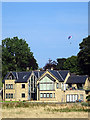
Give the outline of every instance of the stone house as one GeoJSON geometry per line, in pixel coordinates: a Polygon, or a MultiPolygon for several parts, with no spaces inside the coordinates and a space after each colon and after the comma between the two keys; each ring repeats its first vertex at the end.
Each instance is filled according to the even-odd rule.
{"type": "Polygon", "coordinates": [[[60,71],[54,70],[47,70],[45,71],[39,71],[21,72],[12,72],[12,71],[8,73],[5,77],[2,82],[3,84],[3,100],[8,101],[21,101],[25,100],[27,101],[31,100],[42,101],[47,101],[64,102],[74,102],[77,100],[87,101],[86,100],[86,96],[88,95],[86,92],[87,88],[89,87],[90,83],[88,76],[85,75],[81,76],[73,74],[72,74],[67,70],[58,70],[60,71]]]}

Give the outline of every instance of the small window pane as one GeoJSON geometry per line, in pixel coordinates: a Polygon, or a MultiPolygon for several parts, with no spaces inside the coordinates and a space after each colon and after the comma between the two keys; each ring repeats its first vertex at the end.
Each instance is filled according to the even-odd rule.
{"type": "Polygon", "coordinates": [[[6,83],[6,90],[8,86],[7,85],[6,83]]]}
{"type": "Polygon", "coordinates": [[[8,98],[8,94],[6,92],[6,98],[8,98]]]}
{"type": "Polygon", "coordinates": [[[11,92],[11,98],[13,98],[13,94],[11,92]]]}
{"type": "Polygon", "coordinates": [[[46,85],[47,84],[43,84],[43,90],[47,90],[46,85]]]}
{"type": "Polygon", "coordinates": [[[52,93],[50,93],[50,98],[52,98],[52,93]]]}
{"type": "Polygon", "coordinates": [[[13,89],[13,84],[11,84],[11,89],[13,89]]]}
{"type": "Polygon", "coordinates": [[[10,92],[9,94],[9,99],[10,97],[10,92]]]}
{"type": "Polygon", "coordinates": [[[22,93],[22,98],[25,98],[25,93],[22,93]]]}
{"type": "Polygon", "coordinates": [[[46,98],[46,93],[44,93],[44,98],[46,98]]]}
{"type": "Polygon", "coordinates": [[[25,88],[25,84],[22,84],[22,88],[25,88]]]}
{"type": "Polygon", "coordinates": [[[55,92],[54,94],[54,99],[55,97],[55,92]]]}
{"type": "Polygon", "coordinates": [[[9,85],[9,90],[10,88],[10,83],[9,85]]]}
{"type": "Polygon", "coordinates": [[[49,93],[47,93],[47,98],[49,98],[49,93]]]}
{"type": "Polygon", "coordinates": [[[40,98],[44,97],[43,96],[42,92],[40,95],[40,98]]]}

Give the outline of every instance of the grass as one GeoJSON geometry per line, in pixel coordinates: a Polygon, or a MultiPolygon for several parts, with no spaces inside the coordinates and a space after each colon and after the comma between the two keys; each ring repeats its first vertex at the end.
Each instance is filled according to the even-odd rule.
{"type": "Polygon", "coordinates": [[[10,101],[8,102],[3,102],[2,104],[2,108],[12,108],[23,107],[24,108],[29,107],[33,107],[31,108],[36,107],[44,107],[48,104],[44,104],[42,103],[43,104],[36,103],[22,102],[18,102],[14,101],[16,102],[12,101],[14,102],[10,101]]]}
{"type": "Polygon", "coordinates": [[[90,112],[90,109],[83,109],[85,108],[75,109],[77,108],[70,109],[67,107],[68,108],[58,109],[53,108],[55,109],[48,108],[44,110],[50,112],[53,112],[51,113],[58,112],[83,112],[81,111],[86,112],[90,112]]]}
{"type": "Polygon", "coordinates": [[[39,107],[43,107],[45,111],[54,113],[55,112],[83,112],[81,111],[86,112],[90,112],[90,109],[88,109],[88,104],[87,103],[77,104],[71,104],[73,105],[69,104],[61,104],[57,105],[53,103],[54,104],[40,103],[36,103],[24,102],[18,101],[20,102],[14,101],[13,102],[11,101],[7,102],[3,102],[2,104],[2,108],[4,109],[7,108],[13,109],[14,108],[21,108],[19,107],[26,108],[33,108],[37,109],[39,107]]]}

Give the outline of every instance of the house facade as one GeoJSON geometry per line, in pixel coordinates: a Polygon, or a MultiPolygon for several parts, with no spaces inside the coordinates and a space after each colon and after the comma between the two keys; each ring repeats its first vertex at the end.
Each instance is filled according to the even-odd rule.
{"type": "Polygon", "coordinates": [[[81,76],[73,74],[66,70],[58,70],[60,71],[54,70],[48,70],[44,71],[39,71],[21,72],[9,72],[5,77],[2,82],[3,82],[3,100],[8,101],[21,101],[25,100],[27,101],[31,100],[42,101],[47,101],[64,102],[74,102],[77,100],[87,101],[86,100],[86,96],[88,95],[86,92],[87,88],[90,86],[90,82],[88,78],[88,76],[81,76]]]}

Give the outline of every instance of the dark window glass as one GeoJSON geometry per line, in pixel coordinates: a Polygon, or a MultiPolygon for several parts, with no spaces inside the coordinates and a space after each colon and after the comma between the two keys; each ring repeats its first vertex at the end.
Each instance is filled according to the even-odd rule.
{"type": "Polygon", "coordinates": [[[22,93],[22,98],[25,98],[25,93],[22,93]]]}
{"type": "Polygon", "coordinates": [[[22,84],[22,88],[25,88],[25,84],[22,84]]]}
{"type": "Polygon", "coordinates": [[[11,98],[13,98],[13,94],[11,92],[11,98]]]}
{"type": "Polygon", "coordinates": [[[6,83],[6,88],[7,90],[8,86],[6,83]]]}
{"type": "Polygon", "coordinates": [[[9,99],[10,97],[10,92],[9,94],[9,99]]]}
{"type": "Polygon", "coordinates": [[[8,98],[8,94],[6,92],[6,98],[8,98]]]}

